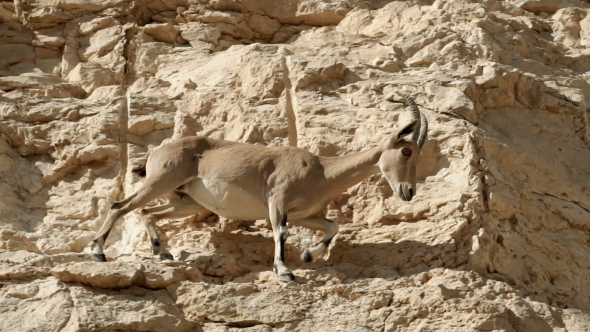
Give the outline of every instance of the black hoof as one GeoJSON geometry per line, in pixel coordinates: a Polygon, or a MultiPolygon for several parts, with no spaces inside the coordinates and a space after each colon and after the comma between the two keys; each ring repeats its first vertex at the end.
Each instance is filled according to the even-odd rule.
{"type": "Polygon", "coordinates": [[[172,261],[174,260],[172,255],[169,253],[163,253],[161,254],[160,255],[160,259],[163,260],[172,260],[172,261]]]}
{"type": "Polygon", "coordinates": [[[312,257],[308,249],[304,250],[300,257],[302,262],[308,263],[312,261],[312,257]]]}
{"type": "Polygon", "coordinates": [[[278,276],[278,280],[282,282],[285,282],[294,281],[295,279],[294,275],[290,272],[278,276]]]}
{"type": "Polygon", "coordinates": [[[100,262],[106,262],[107,260],[105,255],[103,254],[94,254],[91,256],[92,260],[100,262]]]}

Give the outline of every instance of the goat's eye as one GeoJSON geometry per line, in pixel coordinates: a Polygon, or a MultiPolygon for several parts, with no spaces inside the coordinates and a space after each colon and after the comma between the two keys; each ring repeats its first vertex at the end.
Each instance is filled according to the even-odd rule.
{"type": "Polygon", "coordinates": [[[402,148],[402,150],[401,151],[403,155],[407,156],[411,156],[412,152],[410,149],[406,148],[402,148]]]}

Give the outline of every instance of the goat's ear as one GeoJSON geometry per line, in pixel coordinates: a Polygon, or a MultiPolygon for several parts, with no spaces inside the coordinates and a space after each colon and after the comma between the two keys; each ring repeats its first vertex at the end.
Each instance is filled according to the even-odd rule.
{"type": "Polygon", "coordinates": [[[388,146],[392,148],[394,144],[404,137],[413,133],[417,128],[418,124],[418,120],[414,120],[408,124],[404,127],[391,135],[388,141],[388,146]]]}

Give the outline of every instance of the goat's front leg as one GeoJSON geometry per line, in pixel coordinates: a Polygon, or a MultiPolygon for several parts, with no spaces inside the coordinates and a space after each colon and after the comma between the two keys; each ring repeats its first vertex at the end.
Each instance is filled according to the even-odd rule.
{"type": "Polygon", "coordinates": [[[135,193],[123,200],[113,203],[109,212],[106,220],[97,233],[95,238],[88,244],[92,251],[92,255],[91,258],[96,261],[102,262],[106,262],[107,260],[103,250],[104,245],[108,236],[116,221],[130,211],[129,205],[136,199],[137,193],[135,193]]]}
{"type": "Polygon", "coordinates": [[[269,214],[273,232],[273,236],[275,244],[275,250],[273,270],[277,275],[279,281],[287,282],[295,279],[291,270],[285,265],[284,258],[284,245],[288,237],[287,226],[287,215],[283,208],[275,202],[271,201],[269,205],[269,214]]]}

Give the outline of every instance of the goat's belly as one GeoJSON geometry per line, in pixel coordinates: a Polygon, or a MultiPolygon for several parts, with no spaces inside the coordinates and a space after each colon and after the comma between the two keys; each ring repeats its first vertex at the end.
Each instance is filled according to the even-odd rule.
{"type": "Polygon", "coordinates": [[[237,186],[215,178],[213,179],[198,179],[184,185],[182,191],[184,192],[205,208],[225,218],[240,220],[251,220],[268,219],[268,208],[262,194],[257,195],[237,186]]]}

